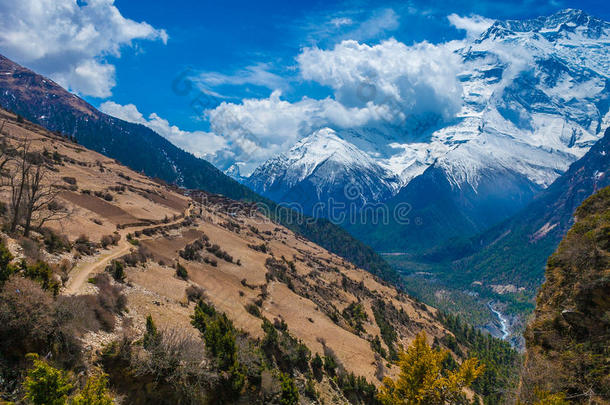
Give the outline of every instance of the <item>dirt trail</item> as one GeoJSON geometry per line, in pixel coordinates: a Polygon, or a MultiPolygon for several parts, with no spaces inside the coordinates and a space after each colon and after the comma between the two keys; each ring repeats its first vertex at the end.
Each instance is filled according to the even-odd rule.
{"type": "MultiPolygon", "coordinates": [[[[62,294],[69,295],[77,294],[83,285],[87,282],[91,275],[101,268],[105,268],[111,261],[128,253],[133,246],[126,239],[126,234],[144,227],[125,229],[120,232],[121,238],[118,245],[96,257],[93,262],[83,262],[76,266],[70,273],[70,277],[62,294]]],[[[170,225],[181,222],[185,218],[189,216],[191,212],[191,205],[185,210],[184,217],[176,221],[165,224],[170,225]]]]}
{"type": "Polygon", "coordinates": [[[117,246],[105,253],[97,257],[95,261],[81,263],[72,270],[70,274],[70,278],[63,293],[67,295],[77,294],[83,284],[88,281],[90,275],[100,268],[105,268],[112,260],[129,253],[131,247],[134,247],[130,243],[121,240],[117,246]]]}

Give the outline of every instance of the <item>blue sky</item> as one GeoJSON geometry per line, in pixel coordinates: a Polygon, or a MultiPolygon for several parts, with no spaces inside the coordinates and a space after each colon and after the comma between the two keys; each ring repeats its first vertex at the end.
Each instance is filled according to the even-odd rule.
{"type": "MultiPolygon", "coordinates": [[[[188,68],[202,72],[218,72],[227,75],[242,74],[247,67],[265,64],[265,70],[285,78],[288,82],[282,93],[287,100],[294,101],[305,95],[316,97],[328,94],[328,90],[299,80],[294,70],[295,58],[304,46],[330,47],[339,40],[349,38],[373,44],[390,36],[406,44],[426,40],[435,43],[464,37],[464,32],[456,29],[448,23],[447,16],[453,13],[466,16],[475,14],[494,19],[520,19],[545,15],[564,8],[579,8],[610,22],[610,5],[604,1],[530,1],[508,2],[484,1],[441,1],[431,6],[428,2],[306,1],[231,1],[227,2],[185,1],[176,7],[166,5],[161,1],[116,0],[115,4],[124,16],[139,21],[145,21],[156,27],[164,28],[170,37],[166,46],[160,43],[146,43],[140,53],[126,52],[114,62],[117,67],[117,86],[113,91],[112,100],[120,104],[134,103],[144,113],[155,112],[185,130],[207,129],[206,124],[193,116],[194,111],[190,108],[191,98],[174,95],[171,86],[172,80],[188,68]],[[335,30],[327,26],[335,18],[338,24],[341,18],[354,21],[335,30]],[[395,24],[383,20],[389,11],[395,13],[395,24]],[[358,25],[368,22],[372,25],[368,31],[358,32],[358,25]]],[[[245,97],[267,97],[273,90],[253,83],[217,88],[227,100],[236,102],[245,97]]],[[[87,98],[96,106],[102,100],[87,98]]]]}
{"type": "MultiPolygon", "coordinates": [[[[266,113],[265,104],[280,108],[286,116],[285,122],[269,124],[268,132],[293,131],[290,122],[296,104],[300,110],[316,108],[312,100],[326,100],[330,103],[341,97],[331,81],[323,80],[321,72],[312,69],[307,73],[307,63],[315,63],[315,56],[329,56],[307,50],[329,50],[352,39],[359,45],[375,46],[393,37],[399,45],[411,46],[426,41],[432,44],[442,44],[465,38],[469,31],[457,28],[460,24],[485,26],[495,19],[521,19],[550,14],[564,8],[577,8],[610,22],[610,6],[603,0],[577,1],[560,0],[503,2],[491,1],[386,2],[382,1],[257,1],[183,1],[177,2],[126,0],[0,0],[0,52],[20,63],[52,78],[103,110],[126,119],[147,124],[182,147],[206,157],[206,148],[217,149],[227,146],[225,130],[231,132],[231,122],[213,126],[196,99],[204,91],[206,107],[214,107],[222,102],[239,105],[243,99],[264,100],[248,112],[225,109],[217,113],[214,119],[218,122],[229,114],[249,122],[266,113]],[[172,85],[186,76],[193,80],[197,88],[186,94],[177,94],[172,85]]],[[[256,163],[286,148],[295,139],[288,137],[282,144],[264,139],[273,135],[262,133],[261,154],[247,157],[256,163]]],[[[233,160],[245,159],[229,151],[217,164],[225,166],[233,160]]]]}

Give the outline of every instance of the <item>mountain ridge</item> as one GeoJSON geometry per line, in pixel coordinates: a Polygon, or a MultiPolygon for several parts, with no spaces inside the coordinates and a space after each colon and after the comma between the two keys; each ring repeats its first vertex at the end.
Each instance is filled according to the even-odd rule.
{"type": "Polygon", "coordinates": [[[285,225],[290,229],[378,275],[395,282],[399,279],[390,266],[369,247],[354,238],[341,228],[325,220],[316,221],[306,218],[302,213],[281,207],[269,199],[263,198],[247,187],[230,178],[208,162],[180,149],[152,130],[140,124],[130,123],[103,113],[81,99],[65,90],[51,80],[17,64],[0,55],[0,105],[50,130],[73,136],[86,147],[107,155],[138,171],[142,171],[150,176],[191,189],[201,189],[209,193],[220,194],[233,199],[258,202],[271,218],[285,225]]]}

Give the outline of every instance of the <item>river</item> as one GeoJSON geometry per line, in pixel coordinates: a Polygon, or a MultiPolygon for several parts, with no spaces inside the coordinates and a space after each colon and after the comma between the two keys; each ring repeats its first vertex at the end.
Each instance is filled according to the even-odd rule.
{"type": "Polygon", "coordinates": [[[504,340],[509,336],[508,325],[508,319],[504,317],[504,315],[493,307],[493,302],[490,301],[488,305],[490,309],[498,319],[500,323],[501,327],[502,336],[501,339],[504,340]]]}

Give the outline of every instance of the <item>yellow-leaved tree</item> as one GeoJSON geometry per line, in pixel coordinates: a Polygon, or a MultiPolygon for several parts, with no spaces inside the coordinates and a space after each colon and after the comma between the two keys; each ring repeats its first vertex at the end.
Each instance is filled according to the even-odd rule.
{"type": "Polygon", "coordinates": [[[464,403],[464,388],[468,387],[483,371],[483,366],[478,364],[478,359],[472,358],[464,361],[457,370],[451,371],[444,367],[443,363],[449,354],[447,350],[434,349],[427,344],[426,335],[422,332],[404,352],[399,353],[399,361],[400,373],[396,380],[385,378],[378,394],[378,399],[385,405],[442,405],[464,403]]]}

